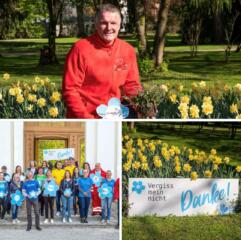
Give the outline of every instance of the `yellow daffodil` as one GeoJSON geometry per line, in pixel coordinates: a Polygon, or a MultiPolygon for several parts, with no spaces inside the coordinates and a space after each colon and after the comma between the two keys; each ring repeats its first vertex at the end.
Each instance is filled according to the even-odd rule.
{"type": "Polygon", "coordinates": [[[202,111],[206,116],[207,114],[207,116],[212,114],[213,112],[213,107],[212,103],[206,102],[205,101],[202,105],[202,111]]]}
{"type": "Polygon", "coordinates": [[[212,172],[210,170],[206,170],[204,173],[204,176],[208,178],[211,178],[212,176],[212,172]]]}
{"type": "Polygon", "coordinates": [[[141,164],[141,163],[137,161],[133,161],[135,162],[132,164],[133,169],[134,169],[138,170],[140,168],[141,164]]]}
{"type": "Polygon", "coordinates": [[[37,105],[42,108],[43,107],[46,105],[46,99],[42,98],[39,98],[37,101],[37,105]]]}
{"type": "Polygon", "coordinates": [[[6,73],[3,74],[3,79],[5,80],[9,80],[10,78],[10,74],[6,73]]]}
{"type": "Polygon", "coordinates": [[[187,119],[188,117],[188,107],[187,103],[180,103],[179,108],[178,106],[178,110],[179,110],[181,114],[181,118],[183,119],[187,119]]]}
{"type": "Polygon", "coordinates": [[[199,118],[199,113],[200,111],[197,105],[191,105],[190,109],[189,107],[190,117],[193,118],[199,118]]]}
{"type": "Polygon", "coordinates": [[[198,175],[196,171],[194,171],[190,173],[190,176],[191,180],[196,180],[198,177],[198,175]]]}
{"type": "Polygon", "coordinates": [[[124,171],[128,172],[131,168],[131,163],[130,162],[126,162],[123,166],[124,171]]]}
{"type": "Polygon", "coordinates": [[[59,101],[60,101],[61,97],[61,94],[60,93],[56,91],[57,92],[53,92],[51,98],[50,96],[50,101],[53,103],[55,103],[59,101]]]}
{"type": "Polygon", "coordinates": [[[206,82],[204,81],[200,81],[199,83],[199,87],[204,88],[206,87],[206,82]]]}
{"type": "Polygon", "coordinates": [[[241,172],[241,166],[240,165],[236,167],[236,170],[238,173],[241,172]]]}
{"type": "Polygon", "coordinates": [[[238,113],[238,105],[233,103],[233,104],[230,105],[230,112],[233,113],[238,113]]]}
{"type": "Polygon", "coordinates": [[[241,93],[241,84],[239,83],[235,85],[234,88],[235,92],[240,93],[241,93]]]}
{"type": "Polygon", "coordinates": [[[33,105],[31,103],[27,108],[27,109],[29,112],[33,112],[33,105]]]}
{"type": "Polygon", "coordinates": [[[59,112],[58,113],[58,108],[56,107],[51,107],[51,109],[50,107],[48,111],[50,116],[55,118],[56,117],[58,116],[59,112]]]}
{"type": "Polygon", "coordinates": [[[181,103],[184,103],[188,105],[190,101],[190,100],[189,96],[185,95],[186,96],[182,96],[180,100],[181,103]]]}
{"type": "Polygon", "coordinates": [[[32,102],[36,102],[37,100],[37,96],[34,94],[29,94],[28,97],[28,101],[32,102]]]}
{"type": "Polygon", "coordinates": [[[177,95],[175,94],[171,94],[169,97],[172,103],[176,103],[177,101],[177,95]]]}
{"type": "Polygon", "coordinates": [[[21,95],[17,95],[16,100],[19,104],[22,104],[24,102],[24,98],[23,95],[19,94],[21,95]]]}
{"type": "Polygon", "coordinates": [[[164,92],[168,92],[168,88],[167,85],[163,84],[160,86],[160,89],[164,92]]]}
{"type": "Polygon", "coordinates": [[[148,170],[148,163],[142,163],[141,165],[141,169],[145,171],[148,170]]]}
{"type": "Polygon", "coordinates": [[[188,164],[184,164],[183,166],[183,170],[186,172],[190,172],[191,170],[191,166],[188,164]]]}

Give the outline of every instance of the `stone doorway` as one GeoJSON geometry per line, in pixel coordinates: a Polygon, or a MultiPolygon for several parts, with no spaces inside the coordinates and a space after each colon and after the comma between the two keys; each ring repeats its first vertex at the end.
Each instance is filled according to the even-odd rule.
{"type": "Polygon", "coordinates": [[[80,162],[81,156],[83,153],[82,148],[85,143],[85,122],[62,122],[52,121],[50,122],[25,122],[24,125],[24,168],[27,168],[30,160],[35,160],[39,165],[41,158],[39,152],[39,144],[43,141],[53,141],[62,143],[58,146],[69,148],[75,148],[75,159],[80,162]]]}

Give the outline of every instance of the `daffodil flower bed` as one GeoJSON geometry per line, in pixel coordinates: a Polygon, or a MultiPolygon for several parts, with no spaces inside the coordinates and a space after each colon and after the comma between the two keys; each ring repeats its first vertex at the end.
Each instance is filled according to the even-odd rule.
{"type": "Polygon", "coordinates": [[[139,118],[146,118],[187,119],[196,119],[203,118],[201,119],[222,118],[241,119],[241,84],[237,84],[231,88],[227,84],[217,83],[210,87],[209,88],[203,80],[202,82],[192,84],[192,91],[186,91],[181,84],[172,85],[170,84],[163,84],[159,86],[154,86],[150,87],[133,99],[127,99],[130,101],[130,105],[136,110],[139,118]]]}
{"type": "Polygon", "coordinates": [[[182,148],[164,143],[160,140],[139,139],[134,139],[126,135],[123,137],[122,152],[123,182],[123,210],[125,215],[127,213],[128,205],[128,179],[132,177],[137,178],[189,178],[194,181],[198,178],[240,178],[241,174],[241,166],[234,167],[229,164],[230,160],[229,157],[222,157],[218,155],[216,149],[210,149],[210,152],[205,152],[201,150],[197,149],[188,148],[184,146],[182,148]]]}
{"type": "MultiPolygon", "coordinates": [[[[51,83],[48,78],[42,79],[36,76],[33,83],[23,83],[18,82],[10,86],[12,87],[4,88],[0,89],[0,118],[57,118],[65,118],[65,107],[61,98],[61,94],[57,89],[54,83],[51,83]]],[[[10,79],[10,75],[6,73],[3,76],[4,81],[10,79]]]]}

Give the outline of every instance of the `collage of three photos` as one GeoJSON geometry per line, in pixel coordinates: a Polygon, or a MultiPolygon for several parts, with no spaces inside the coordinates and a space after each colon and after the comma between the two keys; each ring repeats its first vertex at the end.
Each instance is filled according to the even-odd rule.
{"type": "Polygon", "coordinates": [[[0,151],[2,155],[0,162],[0,237],[9,240],[19,238],[35,240],[46,238],[54,239],[127,240],[137,239],[144,240],[174,239],[221,240],[241,239],[241,207],[240,203],[241,147],[241,0],[206,1],[182,0],[110,0],[55,0],[0,0],[0,151]]]}

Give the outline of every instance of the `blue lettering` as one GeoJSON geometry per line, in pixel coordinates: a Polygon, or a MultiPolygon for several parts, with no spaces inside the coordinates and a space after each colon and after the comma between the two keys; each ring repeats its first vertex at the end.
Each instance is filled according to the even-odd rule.
{"type": "Polygon", "coordinates": [[[186,211],[190,208],[194,208],[200,207],[206,204],[214,204],[221,200],[225,200],[225,196],[229,196],[230,190],[230,182],[228,182],[226,190],[228,191],[226,192],[225,193],[225,188],[218,190],[217,185],[217,183],[214,183],[211,187],[211,188],[210,192],[206,193],[203,193],[195,195],[191,189],[182,192],[181,197],[181,210],[182,212],[186,211]]]}

